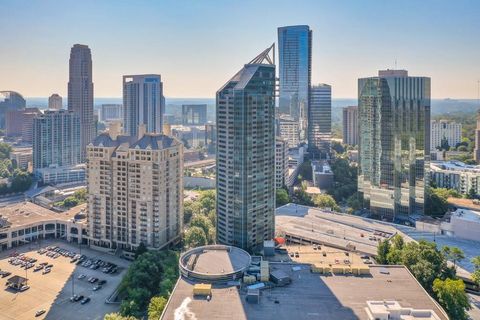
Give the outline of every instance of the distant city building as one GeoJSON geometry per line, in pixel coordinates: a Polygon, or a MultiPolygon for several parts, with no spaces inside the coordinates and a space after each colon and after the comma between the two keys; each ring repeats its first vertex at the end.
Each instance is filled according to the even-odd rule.
{"type": "Polygon", "coordinates": [[[91,51],[87,45],[75,44],[71,49],[69,64],[68,100],[68,110],[72,111],[78,115],[80,120],[80,153],[81,161],[85,162],[86,146],[93,140],[96,135],[96,125],[94,119],[94,85],[92,79],[92,62],[91,51]]]}
{"type": "Polygon", "coordinates": [[[409,77],[407,70],[386,70],[379,72],[379,76],[359,79],[358,84],[358,106],[360,129],[358,190],[363,195],[364,203],[375,217],[389,220],[406,219],[412,215],[424,213],[425,195],[425,188],[428,182],[428,172],[430,156],[430,78],[424,77],[409,77]]]}
{"type": "Polygon", "coordinates": [[[185,148],[201,148],[205,146],[205,137],[206,131],[205,133],[206,126],[196,125],[197,126],[191,125],[187,126],[183,125],[171,125],[170,128],[172,136],[176,137],[184,143],[185,148]]]}
{"type": "Polygon", "coordinates": [[[312,161],[311,164],[312,169],[313,185],[321,190],[326,190],[333,186],[334,179],[334,175],[327,161],[312,161]]]}
{"type": "Polygon", "coordinates": [[[473,189],[475,194],[480,195],[480,166],[468,165],[459,161],[432,161],[430,164],[430,172],[431,180],[435,185],[436,187],[441,188],[453,189],[461,194],[466,195],[473,189]]]}
{"type": "Polygon", "coordinates": [[[209,154],[215,154],[216,152],[217,132],[217,128],[215,124],[206,124],[205,127],[205,145],[209,154]]]}
{"type": "Polygon", "coordinates": [[[275,145],[276,143],[275,152],[275,166],[276,170],[275,177],[275,181],[276,189],[281,189],[286,185],[286,181],[288,177],[288,145],[286,141],[280,137],[276,137],[275,145]]]}
{"type": "Polygon", "coordinates": [[[477,115],[477,124],[475,132],[475,141],[474,158],[478,165],[479,163],[480,165],[480,113],[478,114],[477,115]]]}
{"type": "Polygon", "coordinates": [[[300,141],[298,132],[300,130],[298,121],[296,121],[291,117],[286,115],[282,115],[276,120],[277,124],[277,134],[287,142],[288,148],[295,148],[300,145],[300,141]]]}
{"type": "Polygon", "coordinates": [[[163,95],[163,85],[160,75],[152,74],[144,75],[129,75],[123,76],[123,106],[124,132],[128,135],[137,136],[139,125],[144,124],[147,132],[152,133],[162,133],[163,127],[163,115],[165,112],[165,99],[163,95]]]}
{"type": "Polygon", "coordinates": [[[5,134],[7,137],[22,136],[22,140],[27,143],[32,141],[32,136],[33,118],[37,115],[42,113],[38,108],[26,108],[21,110],[11,110],[7,111],[6,116],[6,123],[5,134]]]}
{"type": "Polygon", "coordinates": [[[100,121],[105,122],[123,120],[123,106],[120,104],[103,104],[101,105],[100,114],[100,121]]]}
{"type": "Polygon", "coordinates": [[[358,112],[358,106],[351,106],[343,108],[343,143],[345,144],[354,146],[358,144],[359,136],[358,112]]]}
{"type": "Polygon", "coordinates": [[[48,100],[48,108],[50,109],[54,109],[59,110],[57,109],[62,109],[63,105],[62,101],[62,97],[58,94],[55,93],[51,95],[48,100]]]}
{"type": "Polygon", "coordinates": [[[308,112],[308,150],[313,158],[318,159],[324,159],[329,157],[332,137],[332,111],[331,90],[331,86],[327,84],[321,84],[310,87],[310,100],[308,112]]]}
{"type": "Polygon", "coordinates": [[[21,94],[13,91],[0,91],[0,129],[5,129],[6,125],[6,112],[16,110],[23,110],[26,106],[26,101],[21,94]]]}
{"type": "Polygon", "coordinates": [[[183,229],[183,146],[177,139],[160,134],[146,133],[143,124],[139,128],[138,136],[126,136],[112,130],[108,133],[102,133],[87,148],[88,224],[89,244],[108,248],[134,250],[142,243],[150,249],[160,249],[179,239],[183,229]]]}
{"type": "Polygon", "coordinates": [[[64,109],[58,110],[46,110],[44,114],[38,115],[34,118],[33,127],[33,168],[36,169],[52,167],[59,167],[75,165],[81,162],[80,153],[80,117],[76,113],[68,111],[64,109]]]}
{"type": "Polygon", "coordinates": [[[288,173],[285,184],[288,188],[292,188],[296,181],[300,167],[304,161],[306,149],[304,146],[299,146],[295,148],[290,148],[288,151],[288,173]]]}
{"type": "Polygon", "coordinates": [[[432,150],[442,147],[443,140],[447,142],[449,147],[454,147],[461,142],[462,136],[462,124],[454,122],[445,120],[441,120],[437,121],[432,119],[431,124],[431,140],[430,145],[432,150]]]}
{"type": "Polygon", "coordinates": [[[262,245],[264,240],[272,239],[274,235],[275,179],[275,72],[274,59],[269,56],[273,49],[273,45],[248,63],[223,86],[216,93],[217,155],[217,239],[219,243],[232,245],[245,249],[251,249],[262,245]]]}
{"type": "Polygon", "coordinates": [[[205,104],[192,104],[188,105],[182,105],[182,124],[185,125],[205,125],[207,122],[207,105],[205,104]]]}
{"type": "Polygon", "coordinates": [[[312,40],[312,32],[308,25],[300,25],[296,26],[287,26],[278,28],[279,79],[279,113],[290,115],[299,124],[298,139],[303,142],[307,140],[307,121],[309,106],[309,91],[311,83],[312,40]]]}

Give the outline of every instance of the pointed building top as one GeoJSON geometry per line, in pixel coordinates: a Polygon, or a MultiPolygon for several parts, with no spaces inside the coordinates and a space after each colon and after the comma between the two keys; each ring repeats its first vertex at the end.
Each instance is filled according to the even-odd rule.
{"type": "Polygon", "coordinates": [[[275,44],[273,43],[270,47],[266,49],[248,63],[249,64],[267,64],[274,65],[275,63],[275,44]]]}

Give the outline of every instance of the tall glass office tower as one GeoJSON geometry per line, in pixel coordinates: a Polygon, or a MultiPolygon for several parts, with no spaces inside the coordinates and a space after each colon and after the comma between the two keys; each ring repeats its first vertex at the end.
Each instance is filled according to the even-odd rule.
{"type": "Polygon", "coordinates": [[[409,77],[406,70],[386,70],[379,72],[378,77],[363,78],[358,80],[358,107],[360,136],[359,147],[359,168],[358,189],[363,195],[364,203],[377,218],[389,220],[403,220],[415,214],[424,214],[425,188],[428,183],[428,174],[430,142],[430,78],[424,77],[409,77]]]}
{"type": "Polygon", "coordinates": [[[320,84],[311,87],[310,94],[310,100],[308,114],[308,149],[312,157],[316,159],[326,159],[330,153],[331,140],[332,136],[332,122],[331,115],[332,111],[331,94],[331,86],[327,84],[320,84]]]}
{"type": "Polygon", "coordinates": [[[69,64],[68,100],[68,110],[74,112],[80,116],[80,152],[82,161],[86,160],[86,146],[96,137],[96,127],[94,119],[94,85],[92,79],[92,61],[91,50],[87,45],[75,44],[71,49],[69,64]]]}
{"type": "Polygon", "coordinates": [[[137,136],[138,132],[138,128],[140,124],[145,125],[146,132],[153,133],[162,133],[163,129],[163,116],[165,109],[165,99],[163,95],[163,85],[160,75],[151,74],[145,75],[129,75],[123,76],[123,104],[124,132],[128,135],[133,136],[137,136]]]}
{"type": "Polygon", "coordinates": [[[311,82],[312,33],[308,25],[301,25],[297,26],[287,26],[278,28],[279,76],[279,112],[285,114],[292,116],[294,120],[299,122],[299,135],[300,141],[306,141],[307,119],[309,99],[309,90],[311,82]]]}
{"type": "Polygon", "coordinates": [[[263,244],[264,240],[273,238],[274,234],[275,182],[275,69],[274,58],[269,56],[273,50],[273,45],[246,65],[222,87],[217,91],[216,98],[217,146],[217,242],[237,246],[248,250],[263,244]]]}

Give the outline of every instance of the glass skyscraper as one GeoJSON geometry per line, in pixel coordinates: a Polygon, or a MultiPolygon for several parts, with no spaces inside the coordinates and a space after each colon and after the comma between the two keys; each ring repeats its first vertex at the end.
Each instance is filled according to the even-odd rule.
{"type": "Polygon", "coordinates": [[[92,61],[91,50],[87,45],[75,44],[71,49],[69,64],[68,100],[68,110],[74,112],[80,116],[80,152],[83,163],[86,158],[86,146],[96,137],[96,127],[94,117],[94,86],[92,78],[92,61]]]}
{"type": "Polygon", "coordinates": [[[300,25],[298,26],[287,26],[278,28],[279,76],[279,112],[290,115],[294,120],[299,122],[299,137],[300,141],[305,141],[306,137],[309,96],[309,91],[311,83],[311,77],[312,33],[308,25],[300,25]]]}
{"type": "Polygon", "coordinates": [[[318,159],[323,159],[327,158],[330,152],[332,133],[332,119],[331,115],[332,111],[331,94],[331,86],[327,84],[320,84],[311,87],[310,94],[310,100],[308,114],[308,150],[313,158],[318,159]]]}
{"type": "Polygon", "coordinates": [[[145,75],[129,75],[123,76],[123,104],[124,132],[128,135],[137,137],[139,125],[145,125],[146,132],[153,133],[163,133],[163,116],[165,109],[165,99],[163,95],[163,85],[160,75],[151,74],[145,75]]]}
{"type": "Polygon", "coordinates": [[[274,130],[275,116],[275,64],[269,53],[273,50],[273,46],[264,51],[257,57],[247,64],[216,93],[217,156],[217,238],[220,243],[232,245],[249,250],[263,244],[263,240],[270,239],[274,236],[275,183],[275,134],[274,130]]]}
{"type": "Polygon", "coordinates": [[[424,77],[409,77],[406,70],[386,70],[379,72],[379,76],[359,79],[358,84],[358,106],[360,138],[359,145],[359,168],[358,189],[363,195],[364,203],[375,217],[391,221],[397,219],[406,219],[411,215],[424,213],[425,195],[425,189],[428,182],[427,170],[429,165],[430,135],[430,78],[424,77]]]}

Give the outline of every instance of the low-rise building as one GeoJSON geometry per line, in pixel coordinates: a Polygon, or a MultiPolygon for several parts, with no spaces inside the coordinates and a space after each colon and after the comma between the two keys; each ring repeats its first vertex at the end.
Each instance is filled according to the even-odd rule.
{"type": "Polygon", "coordinates": [[[330,166],[327,161],[313,161],[311,162],[313,182],[314,186],[322,190],[325,190],[329,188],[333,185],[334,177],[333,171],[332,171],[330,166]]]}
{"type": "Polygon", "coordinates": [[[303,146],[297,146],[299,147],[289,149],[288,152],[288,170],[287,175],[285,181],[285,185],[289,188],[293,186],[297,177],[300,166],[303,164],[304,160],[305,147],[303,146]]]}
{"type": "Polygon", "coordinates": [[[62,213],[58,213],[42,207],[30,202],[22,202],[1,208],[0,213],[0,251],[24,244],[35,242],[42,239],[50,239],[57,238],[76,243],[86,243],[87,236],[85,209],[87,205],[80,205],[62,213]]]}
{"type": "Polygon", "coordinates": [[[468,194],[473,189],[476,194],[480,194],[480,166],[468,165],[459,161],[432,161],[430,164],[430,169],[431,181],[433,181],[438,188],[444,188],[453,189],[462,194],[468,194]]]}
{"type": "Polygon", "coordinates": [[[41,181],[45,184],[55,185],[57,184],[77,182],[84,182],[86,178],[86,164],[78,164],[71,166],[66,166],[58,167],[54,166],[46,168],[36,169],[35,172],[35,176],[41,181]]]}
{"type": "Polygon", "coordinates": [[[32,164],[33,160],[33,152],[31,147],[28,147],[24,148],[14,148],[10,153],[10,160],[15,163],[17,167],[24,170],[31,169],[32,164]]]}

